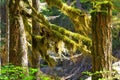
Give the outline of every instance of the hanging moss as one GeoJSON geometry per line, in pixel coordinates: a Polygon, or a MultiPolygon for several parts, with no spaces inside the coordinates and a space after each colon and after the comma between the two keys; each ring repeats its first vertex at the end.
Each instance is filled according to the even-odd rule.
{"type": "MultiPolygon", "coordinates": [[[[35,47],[34,47],[36,51],[38,51],[41,55],[49,64],[50,65],[54,65],[55,63],[54,59],[53,59],[47,54],[47,50],[49,49],[48,45],[50,45],[50,42],[56,42],[51,45],[55,47],[53,48],[56,48],[55,43],[56,43],[60,41],[61,40],[65,42],[65,45],[70,49],[68,50],[76,51],[76,49],[79,49],[82,53],[86,53],[87,54],[91,53],[91,48],[92,42],[90,38],[83,36],[84,34],[85,35],[87,31],[88,33],[88,29],[86,29],[86,27],[89,28],[88,24],[87,23],[87,19],[86,15],[79,10],[77,10],[71,7],[68,7],[66,10],[67,5],[64,5],[64,8],[62,8],[63,10],[66,14],[66,15],[70,16],[71,20],[75,23],[76,28],[77,30],[77,28],[81,30],[81,32],[83,35],[77,34],[79,33],[74,33],[59,26],[49,23],[49,22],[42,14],[38,12],[30,5],[29,5],[32,10],[33,10],[34,14],[34,15],[29,14],[29,15],[33,17],[35,21],[39,23],[40,27],[40,33],[41,33],[40,35],[36,35],[32,34],[32,36],[34,36],[35,47]],[[52,62],[52,63],[49,62],[53,61],[52,62]]],[[[63,2],[62,5],[63,7],[63,2]]],[[[27,12],[25,13],[28,14],[27,12]]],[[[48,1],[50,0],[46,0],[48,1]]],[[[54,0],[56,1],[58,0],[54,0]]],[[[54,4],[54,1],[53,2],[54,4]]]]}
{"type": "Polygon", "coordinates": [[[88,49],[86,45],[82,44],[81,42],[77,43],[71,39],[68,39],[70,38],[64,35],[61,35],[63,34],[53,30],[53,34],[56,38],[60,38],[59,39],[64,41],[66,44],[67,45],[68,43],[68,47],[69,46],[73,48],[73,52],[74,51],[78,48],[81,52],[89,54],[87,53],[90,53],[90,49],[88,49]],[[72,46],[70,46],[70,45],[71,45],[72,46]]]}
{"type": "Polygon", "coordinates": [[[61,8],[63,4],[62,5],[62,0],[45,0],[50,7],[52,7],[54,4],[57,8],[58,4],[61,8]]]}
{"type": "Polygon", "coordinates": [[[111,1],[95,1],[95,5],[93,6],[94,8],[95,9],[91,10],[91,13],[95,12],[93,13],[98,12],[102,12],[103,14],[107,13],[108,9],[108,8],[112,8],[113,4],[112,5],[111,1]]]}
{"type": "Polygon", "coordinates": [[[53,24],[52,23],[50,27],[52,28],[52,29],[57,31],[64,35],[69,36],[67,37],[71,37],[69,38],[77,42],[82,41],[83,43],[84,44],[88,46],[90,48],[92,46],[92,42],[90,38],[84,36],[77,33],[74,33],[59,26],[53,24]]]}
{"type": "Polygon", "coordinates": [[[66,15],[70,18],[74,25],[76,31],[86,36],[89,36],[87,35],[91,33],[91,31],[89,25],[87,21],[89,21],[86,19],[88,19],[86,14],[84,13],[86,12],[81,11],[78,9],[76,9],[72,7],[67,5],[60,0],[55,0],[55,1],[50,0],[46,0],[46,1],[48,4],[49,6],[49,3],[52,3],[51,6],[54,6],[58,8],[66,15]],[[62,5],[57,4],[59,5],[54,4],[58,2],[60,1],[60,4],[62,5]]]}
{"type": "MultiPolygon", "coordinates": [[[[82,44],[88,46],[88,50],[89,49],[91,48],[91,44],[92,44],[90,39],[81,35],[77,33],[74,33],[63,28],[59,26],[52,24],[51,24],[45,19],[43,15],[39,13],[38,15],[36,11],[35,10],[36,15],[34,15],[35,20],[38,22],[40,22],[40,25],[44,26],[44,28],[45,26],[47,30],[55,30],[55,31],[60,33],[61,34],[66,35],[68,38],[65,37],[64,40],[64,42],[66,38],[67,39],[66,42],[68,43],[69,43],[73,44],[73,47],[75,42],[76,43],[79,44],[77,43],[82,42],[82,44]],[[70,42],[73,40],[74,42],[70,42]],[[49,28],[51,29],[48,29],[49,28]],[[69,42],[67,42],[67,41],[68,41],[69,42]]],[[[56,33],[57,37],[56,35],[54,39],[58,37],[61,37],[58,39],[63,39],[63,36],[59,35],[56,33]]],[[[33,15],[32,14],[32,16],[33,16],[33,15]]]]}

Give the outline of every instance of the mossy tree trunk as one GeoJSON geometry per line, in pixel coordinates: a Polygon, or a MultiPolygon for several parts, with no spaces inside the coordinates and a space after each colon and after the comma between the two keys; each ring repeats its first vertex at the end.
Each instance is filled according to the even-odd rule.
{"type": "Polygon", "coordinates": [[[0,40],[1,38],[0,42],[5,44],[3,46],[1,43],[0,47],[3,47],[1,48],[3,51],[1,54],[1,62],[2,60],[1,65],[6,65],[8,63],[8,59],[7,48],[6,49],[7,45],[6,42],[7,44],[7,30],[6,32],[7,27],[7,23],[6,19],[7,21],[6,16],[6,10],[7,12],[6,8],[7,10],[6,6],[6,2],[8,1],[5,0],[4,1],[0,1],[0,25],[1,31],[0,32],[1,36],[0,40]]]}
{"type": "Polygon", "coordinates": [[[101,7],[99,12],[98,10],[97,12],[97,10],[91,13],[92,17],[92,54],[93,58],[92,63],[93,73],[96,73],[96,71],[102,71],[102,73],[95,74],[92,76],[92,80],[98,80],[100,78],[105,78],[106,80],[110,80],[111,74],[111,64],[112,66],[111,60],[112,46],[111,31],[111,7],[110,3],[103,3],[99,5],[101,7]]]}
{"type": "MultiPolygon", "coordinates": [[[[39,76],[38,78],[39,75],[40,69],[40,53],[34,48],[36,48],[36,44],[40,43],[39,42],[35,42],[34,38],[33,37],[32,35],[32,53],[31,60],[32,58],[31,64],[32,62],[32,67],[38,69],[38,72],[35,73],[37,80],[39,80],[39,76]]],[[[34,19],[33,17],[32,22],[32,34],[35,35],[40,35],[40,28],[39,23],[37,23],[34,19]]],[[[32,0],[32,6],[37,10],[39,10],[39,0],[32,0]]],[[[34,14],[36,13],[32,12],[33,15],[36,15],[34,14]]]]}
{"type": "Polygon", "coordinates": [[[10,21],[9,19],[10,23],[10,40],[9,47],[10,45],[9,49],[10,47],[9,52],[9,63],[11,63],[15,65],[20,66],[22,65],[21,62],[22,64],[21,59],[22,55],[20,53],[20,33],[19,29],[20,25],[19,22],[20,10],[18,5],[19,5],[20,0],[17,0],[13,1],[15,0],[10,0],[9,3],[9,17],[10,21]]]}
{"type": "Polygon", "coordinates": [[[20,14],[20,9],[19,4],[20,0],[10,0],[9,3],[9,14],[10,28],[10,32],[9,36],[10,35],[9,50],[9,63],[10,63],[16,66],[21,66],[26,67],[28,66],[28,62],[27,49],[27,44],[25,31],[24,27],[23,20],[20,14]]]}

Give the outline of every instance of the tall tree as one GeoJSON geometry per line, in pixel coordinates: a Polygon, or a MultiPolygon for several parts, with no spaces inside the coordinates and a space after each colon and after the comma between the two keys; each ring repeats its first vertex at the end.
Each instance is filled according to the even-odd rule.
{"type": "Polygon", "coordinates": [[[7,7],[6,9],[6,3],[7,1],[6,0],[2,1],[4,0],[0,1],[0,20],[2,21],[0,21],[1,35],[1,43],[3,43],[1,46],[3,47],[1,48],[3,52],[1,53],[2,65],[4,65],[8,63],[8,55],[6,50],[7,50],[6,46],[7,47],[6,41],[7,42],[6,36],[7,38],[7,33],[6,28],[7,30],[7,24],[6,26],[7,22],[6,19],[7,21],[6,17],[6,13],[7,9],[6,11],[7,7]]]}
{"type": "MultiPolygon", "coordinates": [[[[37,80],[40,78],[38,76],[40,72],[40,56],[39,52],[35,49],[36,44],[34,43],[38,43],[40,42],[35,42],[34,39],[33,35],[32,38],[32,52],[31,59],[32,67],[38,69],[38,72],[35,74],[37,78],[37,80]]],[[[40,35],[40,27],[39,23],[34,20],[34,18],[32,18],[32,34],[35,35],[40,35]]],[[[38,12],[39,10],[39,0],[32,0],[32,5],[38,12]]],[[[32,14],[34,15],[35,14],[33,10],[32,14]]]]}
{"type": "Polygon", "coordinates": [[[63,41],[69,46],[76,49],[76,45],[78,49],[79,48],[82,53],[91,53],[90,51],[92,48],[93,67],[93,72],[99,71],[103,71],[104,72],[97,75],[93,75],[93,80],[98,80],[99,78],[103,78],[110,79],[111,65],[111,49],[112,51],[111,42],[111,23],[110,25],[111,19],[110,21],[111,15],[111,5],[110,1],[106,1],[94,3],[97,5],[94,5],[93,10],[91,14],[92,18],[91,17],[92,23],[92,27],[90,27],[90,21],[88,20],[88,16],[85,12],[78,9],[76,9],[67,5],[60,0],[46,0],[46,1],[49,6],[53,6],[56,7],[61,10],[64,14],[68,16],[74,24],[75,28],[80,34],[73,33],[63,28],[60,28],[59,26],[51,24],[48,20],[47,21],[41,13],[37,14],[39,13],[31,7],[35,13],[36,14],[30,16],[34,16],[34,19],[41,24],[44,31],[42,33],[43,35],[33,37],[36,39],[34,40],[42,41],[40,45],[44,48],[42,48],[38,45],[40,47],[38,47],[42,53],[41,52],[42,57],[46,57],[47,60],[49,60],[45,54],[46,52],[44,51],[48,49],[46,48],[48,47],[44,46],[48,44],[50,39],[55,42],[56,41],[62,40],[63,41]],[[93,42],[92,47],[91,49],[91,41],[88,37],[90,36],[87,36],[91,33],[90,31],[92,28],[92,42],[93,42]],[[109,69],[110,72],[106,73],[109,69]],[[73,45],[68,45],[68,44],[72,44],[73,45]],[[98,63],[99,61],[100,65],[98,63]],[[81,34],[83,35],[80,35],[81,34]]]}
{"type": "MultiPolygon", "coordinates": [[[[92,49],[93,67],[93,72],[99,71],[103,71],[104,72],[102,73],[97,75],[93,75],[93,80],[98,80],[100,78],[104,78],[109,79],[111,71],[111,57],[112,49],[111,40],[112,42],[111,37],[111,23],[110,25],[111,19],[111,5],[110,1],[103,1],[99,2],[93,4],[97,4],[93,6],[92,18],[91,21],[92,19],[92,43],[93,41],[92,47],[93,45],[92,49]],[[109,71],[109,73],[105,72],[104,71],[109,71]],[[98,63],[99,61],[99,65],[98,63]]],[[[85,35],[83,32],[90,30],[87,28],[88,29],[84,29],[86,28],[88,24],[86,23],[87,21],[85,16],[82,11],[78,11],[74,9],[71,7],[69,7],[63,3],[59,0],[53,0],[55,1],[50,0],[46,0],[46,1],[48,4],[48,5],[57,7],[58,8],[65,14],[70,17],[74,24],[75,24],[75,28],[81,31],[82,29],[85,30],[81,32],[84,34],[82,35],[85,35]],[[78,12],[80,14],[75,14],[78,12]],[[80,26],[80,25],[84,25],[84,26],[80,26]],[[73,17],[74,14],[74,19],[73,17]],[[81,22],[79,21],[82,20],[81,22]],[[79,23],[78,25],[76,24],[79,23]],[[76,19],[75,17],[76,15],[76,19]],[[80,27],[84,27],[82,28],[80,27]],[[82,22],[83,21],[85,22],[82,22]]]]}
{"type": "Polygon", "coordinates": [[[26,37],[25,33],[24,26],[22,18],[20,14],[20,5],[19,7],[20,0],[10,0],[9,3],[9,15],[10,13],[9,17],[10,21],[9,19],[10,23],[10,41],[9,45],[10,45],[9,49],[10,47],[9,52],[9,63],[14,64],[12,65],[27,67],[28,65],[27,50],[27,46],[26,37]]]}
{"type": "Polygon", "coordinates": [[[106,80],[110,80],[111,74],[111,67],[112,63],[111,61],[112,45],[112,41],[111,37],[112,39],[111,32],[111,15],[112,17],[111,12],[111,3],[109,2],[98,2],[100,3],[96,5],[95,10],[91,15],[92,15],[92,54],[93,58],[92,63],[93,63],[92,68],[93,66],[93,72],[95,73],[97,71],[102,71],[102,73],[99,73],[92,76],[92,80],[98,80],[100,78],[105,78],[106,80]],[[97,7],[100,6],[99,8],[97,7]]]}

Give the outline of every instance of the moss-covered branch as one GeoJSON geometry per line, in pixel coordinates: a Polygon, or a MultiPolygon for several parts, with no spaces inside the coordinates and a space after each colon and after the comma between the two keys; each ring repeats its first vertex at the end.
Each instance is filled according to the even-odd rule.
{"type": "Polygon", "coordinates": [[[53,34],[54,37],[59,39],[60,40],[64,41],[66,44],[66,45],[69,49],[70,46],[73,50],[74,52],[77,48],[78,49],[83,53],[84,53],[88,54],[91,53],[90,49],[88,49],[86,45],[82,44],[82,42],[76,43],[76,42],[65,35],[62,35],[64,34],[57,32],[59,31],[52,30],[53,34]]]}
{"type": "Polygon", "coordinates": [[[33,11],[37,14],[34,15],[28,14],[35,17],[33,18],[38,22],[39,22],[41,27],[43,27],[44,25],[45,29],[50,30],[53,35],[51,36],[54,36],[54,40],[56,38],[60,40],[62,40],[68,44],[72,45],[74,49],[75,48],[78,47],[76,48],[80,47],[78,48],[82,51],[80,52],[86,53],[90,53],[90,49],[92,44],[91,41],[92,40],[87,37],[81,35],[77,33],[74,33],[59,26],[49,23],[49,21],[45,19],[45,17],[41,14],[39,12],[39,14],[35,11],[33,11]],[[85,47],[86,45],[86,49],[85,47]]]}
{"type": "MultiPolygon", "coordinates": [[[[74,33],[59,26],[49,23],[50,22],[46,19],[45,18],[42,14],[38,12],[30,5],[30,6],[32,10],[32,12],[33,10],[35,14],[34,15],[32,14],[33,15],[30,14],[28,15],[31,15],[35,20],[36,21],[40,23],[40,25],[39,23],[40,27],[44,27],[47,31],[46,34],[45,33],[46,38],[52,37],[52,38],[57,39],[59,40],[57,41],[62,40],[67,44],[70,44],[72,48],[73,46],[74,50],[79,47],[80,51],[84,53],[90,53],[90,49],[92,44],[91,41],[92,40],[87,37],[81,35],[77,33],[74,33]],[[49,33],[50,31],[51,33],[52,34],[49,33]],[[48,35],[50,36],[46,36],[47,35],[48,35]]],[[[27,12],[24,11],[24,13],[28,14],[27,12]]],[[[77,12],[76,14],[78,14],[77,12]]]]}
{"type": "Polygon", "coordinates": [[[80,33],[86,36],[91,33],[91,31],[89,25],[89,21],[88,16],[84,13],[86,12],[81,11],[78,9],[72,8],[74,7],[69,6],[62,2],[62,0],[46,0],[46,2],[47,2],[49,6],[54,6],[58,8],[66,15],[70,18],[73,23],[75,27],[75,30],[80,33]]]}
{"type": "Polygon", "coordinates": [[[75,33],[65,29],[65,28],[52,24],[50,26],[52,29],[57,31],[62,34],[67,36],[71,39],[75,41],[77,44],[80,40],[84,45],[88,46],[88,48],[91,48],[92,44],[92,42],[90,38],[84,36],[77,33],[75,33]]]}

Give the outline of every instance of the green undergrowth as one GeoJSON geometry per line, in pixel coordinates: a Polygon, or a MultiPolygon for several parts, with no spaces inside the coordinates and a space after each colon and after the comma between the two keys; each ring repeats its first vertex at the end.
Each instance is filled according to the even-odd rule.
{"type": "MultiPolygon", "coordinates": [[[[110,79],[111,80],[119,80],[120,78],[119,74],[116,73],[116,71],[111,71],[113,72],[107,71],[97,71],[94,73],[87,71],[86,71],[81,74],[88,76],[92,78],[93,75],[97,75],[105,73],[106,74],[107,72],[107,74],[111,73],[112,75],[110,79]]],[[[100,80],[106,80],[108,79],[102,78],[97,79],[100,80]]],[[[80,78],[80,80],[85,80],[81,78],[80,78]]]]}
{"type": "MultiPolygon", "coordinates": [[[[0,73],[1,71],[0,76],[0,80],[36,80],[35,73],[39,70],[32,68],[27,68],[29,69],[28,72],[30,73],[23,73],[25,72],[23,68],[23,67],[16,66],[12,65],[5,65],[7,66],[2,66],[1,69],[0,73]]],[[[55,77],[54,77],[47,75],[46,75],[42,73],[41,72],[39,76],[37,76],[41,79],[39,80],[55,80],[55,77]]],[[[57,79],[59,80],[59,78],[57,79]]]]}

